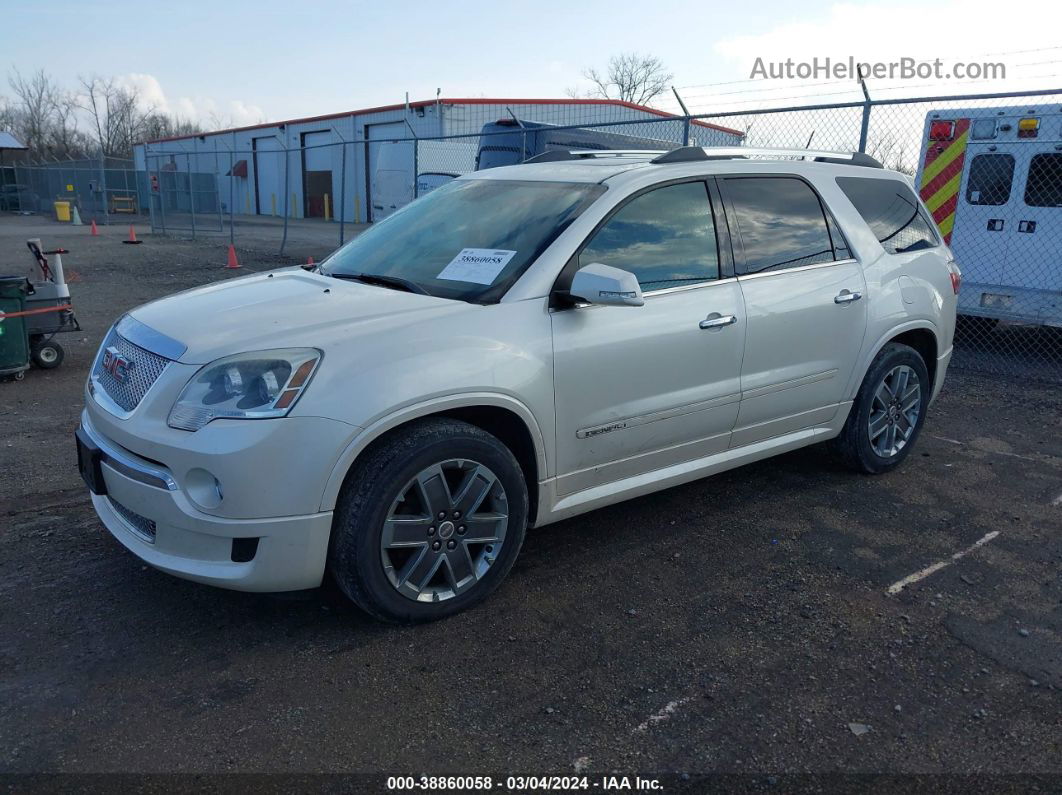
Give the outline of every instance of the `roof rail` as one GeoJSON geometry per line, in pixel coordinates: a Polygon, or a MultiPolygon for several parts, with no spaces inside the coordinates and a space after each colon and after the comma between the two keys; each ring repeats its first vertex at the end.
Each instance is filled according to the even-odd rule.
{"type": "Polygon", "coordinates": [[[663,155],[666,150],[550,150],[526,159],[523,163],[536,163],[566,161],[604,157],[644,156],[643,157],[663,155]]]}
{"type": "Polygon", "coordinates": [[[709,147],[685,146],[667,152],[653,159],[651,163],[660,164],[713,160],[779,157],[812,159],[818,162],[879,168],[883,168],[882,164],[871,156],[857,152],[837,152],[801,149],[779,148],[725,147],[709,147]]]}

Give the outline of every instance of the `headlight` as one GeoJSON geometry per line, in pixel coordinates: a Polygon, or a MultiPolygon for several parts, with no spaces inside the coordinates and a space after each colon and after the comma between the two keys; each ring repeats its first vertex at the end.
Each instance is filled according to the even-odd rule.
{"type": "Polygon", "coordinates": [[[242,419],[259,419],[285,416],[301,395],[321,360],[322,353],[315,349],[278,349],[246,353],[220,359],[204,367],[185,386],[170,412],[167,425],[176,429],[195,431],[217,418],[242,419]]]}

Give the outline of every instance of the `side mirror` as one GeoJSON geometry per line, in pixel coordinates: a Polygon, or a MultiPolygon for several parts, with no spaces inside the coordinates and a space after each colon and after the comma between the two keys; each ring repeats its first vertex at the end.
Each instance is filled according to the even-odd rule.
{"type": "Polygon", "coordinates": [[[642,306],[644,301],[637,277],[631,272],[599,263],[591,263],[578,270],[573,278],[569,293],[571,298],[596,305],[617,306],[642,306]]]}

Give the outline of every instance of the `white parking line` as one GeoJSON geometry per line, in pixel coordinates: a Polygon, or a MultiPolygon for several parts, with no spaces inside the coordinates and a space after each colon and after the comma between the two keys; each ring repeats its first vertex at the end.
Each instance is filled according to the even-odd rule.
{"type": "Polygon", "coordinates": [[[923,579],[955,562],[971,552],[993,540],[999,535],[999,531],[991,531],[969,547],[952,555],[949,560],[935,563],[896,582],[887,589],[888,595],[895,595],[908,586],[923,579]]]}
{"type": "Polygon", "coordinates": [[[651,726],[666,720],[681,706],[693,699],[692,696],[669,702],[664,708],[650,716],[635,728],[633,732],[644,732],[651,726]]]}

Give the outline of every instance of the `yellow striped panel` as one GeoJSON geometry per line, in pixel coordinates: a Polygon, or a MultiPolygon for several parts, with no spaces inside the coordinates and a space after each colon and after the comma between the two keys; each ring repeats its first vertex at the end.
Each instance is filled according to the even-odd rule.
{"type": "Polygon", "coordinates": [[[925,187],[957,157],[961,155],[965,149],[967,143],[968,131],[962,134],[950,145],[930,164],[925,167],[922,179],[921,187],[925,187]]]}
{"type": "Polygon", "coordinates": [[[934,212],[951,198],[958,192],[962,176],[962,172],[960,172],[951,179],[940,187],[925,203],[930,212],[934,212]]]}

